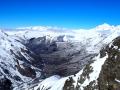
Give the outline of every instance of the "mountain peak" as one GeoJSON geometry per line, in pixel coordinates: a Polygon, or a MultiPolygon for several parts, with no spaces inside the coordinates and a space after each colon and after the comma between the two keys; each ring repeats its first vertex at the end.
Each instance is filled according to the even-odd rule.
{"type": "Polygon", "coordinates": [[[112,30],[116,27],[114,25],[110,25],[106,23],[105,23],[101,25],[99,25],[94,29],[99,30],[112,30]]]}

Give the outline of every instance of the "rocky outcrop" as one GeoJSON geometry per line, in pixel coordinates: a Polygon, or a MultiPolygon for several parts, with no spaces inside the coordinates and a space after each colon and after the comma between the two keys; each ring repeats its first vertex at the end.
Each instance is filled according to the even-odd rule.
{"type": "MultiPolygon", "coordinates": [[[[95,78],[97,79],[90,82],[89,83],[88,85],[84,87],[84,90],[119,90],[120,88],[120,37],[118,37],[111,42],[113,43],[111,43],[105,47],[100,51],[100,56],[98,57],[102,58],[106,56],[107,55],[108,55],[108,59],[107,57],[104,63],[101,67],[101,70],[98,78],[95,78]]],[[[95,68],[90,66],[92,65],[88,64],[83,70],[82,75],[81,73],[79,80],[78,78],[77,83],[80,83],[75,87],[73,86],[72,88],[72,86],[74,83],[75,82],[73,78],[71,76],[70,79],[67,79],[64,85],[64,88],[67,88],[63,90],[79,90],[76,88],[80,87],[78,88],[80,89],[85,80],[88,78],[89,80],[91,79],[90,75],[93,71],[93,68],[95,68]],[[86,76],[87,78],[85,78],[86,76]]],[[[91,64],[94,63],[93,61],[91,64]]]]}
{"type": "Polygon", "coordinates": [[[117,37],[114,41],[113,39],[113,43],[111,45],[107,46],[105,50],[106,50],[108,54],[108,58],[107,59],[102,67],[101,73],[100,74],[98,80],[99,89],[102,90],[119,90],[120,88],[120,82],[117,81],[120,81],[120,37],[117,37]]]}
{"type": "Polygon", "coordinates": [[[13,89],[12,84],[12,82],[8,79],[4,77],[5,78],[1,78],[0,81],[0,90],[12,90],[13,89]]]}
{"type": "Polygon", "coordinates": [[[20,65],[18,59],[17,61],[17,65],[16,66],[18,70],[20,73],[21,74],[24,76],[34,78],[32,79],[36,78],[36,74],[35,70],[31,68],[31,67],[26,65],[26,67],[24,64],[20,65]],[[22,66],[22,67],[21,68],[21,66],[22,66]]]}
{"type": "Polygon", "coordinates": [[[24,44],[32,51],[39,55],[39,54],[43,53],[41,54],[46,54],[51,53],[57,50],[57,46],[55,42],[50,40],[49,38],[48,40],[46,36],[37,38],[32,38],[26,41],[28,42],[24,44]]]}

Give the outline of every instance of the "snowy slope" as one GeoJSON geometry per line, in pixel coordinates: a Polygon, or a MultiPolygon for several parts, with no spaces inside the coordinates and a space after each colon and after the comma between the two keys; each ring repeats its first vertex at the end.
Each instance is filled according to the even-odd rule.
{"type": "MultiPolygon", "coordinates": [[[[0,76],[3,77],[3,76],[9,79],[10,79],[13,84],[13,87],[15,87],[22,83],[27,82],[33,79],[31,78],[21,74],[17,68],[16,65],[18,65],[18,61],[19,63],[21,68],[25,69],[25,66],[23,65],[24,63],[25,65],[26,61],[30,62],[30,60],[34,59],[25,52],[23,52],[24,49],[24,51],[26,50],[27,52],[27,48],[22,44],[20,44],[22,43],[15,38],[17,37],[12,38],[14,37],[11,37],[2,31],[0,29],[0,76]],[[22,59],[23,57],[26,59],[22,59]],[[21,60],[20,58],[21,57],[21,60]]],[[[35,69],[35,67],[31,65],[31,68],[35,69]]],[[[26,64],[30,65],[29,63],[26,64]]],[[[40,77],[40,74],[39,75],[40,77]]]]}

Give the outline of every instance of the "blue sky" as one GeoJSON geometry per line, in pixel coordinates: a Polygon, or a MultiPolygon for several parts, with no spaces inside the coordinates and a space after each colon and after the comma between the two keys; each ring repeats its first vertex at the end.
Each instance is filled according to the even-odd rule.
{"type": "Polygon", "coordinates": [[[13,28],[27,26],[54,26],[70,28],[90,28],[100,24],[106,23],[114,25],[116,25],[120,24],[120,0],[0,0],[0,28],[13,28]]]}

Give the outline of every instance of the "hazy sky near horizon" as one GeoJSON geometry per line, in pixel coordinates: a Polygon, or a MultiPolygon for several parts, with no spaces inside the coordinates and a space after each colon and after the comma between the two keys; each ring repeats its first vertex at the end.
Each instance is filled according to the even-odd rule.
{"type": "Polygon", "coordinates": [[[28,26],[55,26],[69,28],[90,28],[100,24],[106,23],[114,25],[116,25],[120,24],[120,0],[0,0],[0,28],[12,28],[28,26]]]}

